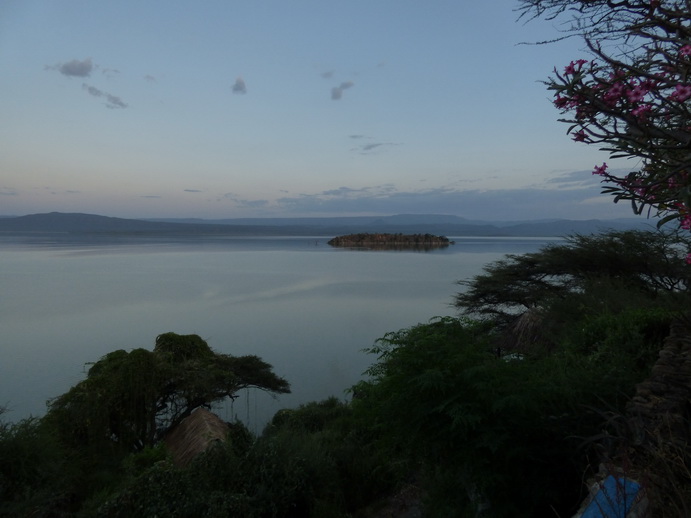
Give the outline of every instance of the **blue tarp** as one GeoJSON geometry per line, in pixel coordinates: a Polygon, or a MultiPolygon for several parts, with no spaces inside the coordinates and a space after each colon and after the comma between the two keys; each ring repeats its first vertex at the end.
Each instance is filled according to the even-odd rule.
{"type": "Polygon", "coordinates": [[[598,492],[583,513],[581,518],[625,518],[633,505],[641,488],[637,482],[621,477],[621,478],[610,475],[601,483],[598,492]]]}

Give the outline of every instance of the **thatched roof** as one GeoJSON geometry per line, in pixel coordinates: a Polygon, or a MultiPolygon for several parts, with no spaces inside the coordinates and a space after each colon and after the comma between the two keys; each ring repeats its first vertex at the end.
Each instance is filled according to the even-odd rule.
{"type": "Polygon", "coordinates": [[[543,314],[537,309],[531,309],[518,316],[507,328],[502,335],[499,346],[502,352],[511,353],[528,353],[538,350],[550,349],[553,345],[549,340],[545,334],[545,323],[543,314]]]}
{"type": "Polygon", "coordinates": [[[166,435],[164,442],[172,455],[174,464],[180,467],[185,467],[198,455],[218,441],[225,441],[229,428],[217,415],[203,408],[198,408],[189,416],[184,419],[172,430],[166,435]]]}

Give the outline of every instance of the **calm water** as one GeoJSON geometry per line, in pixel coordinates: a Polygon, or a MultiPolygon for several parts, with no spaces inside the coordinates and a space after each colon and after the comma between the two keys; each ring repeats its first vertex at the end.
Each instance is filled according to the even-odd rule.
{"type": "Polygon", "coordinates": [[[482,266],[508,253],[533,252],[548,242],[544,239],[455,238],[455,246],[431,252],[381,252],[334,249],[325,244],[328,238],[207,238],[201,239],[85,242],[58,240],[48,235],[25,240],[0,236],[0,405],[9,406],[8,421],[45,413],[45,401],[64,392],[85,377],[85,365],[116,349],[152,348],[156,336],[167,331],[203,336],[215,351],[237,355],[256,354],[274,366],[274,371],[292,384],[292,393],[275,399],[256,391],[244,392],[236,402],[217,409],[222,418],[243,418],[257,432],[276,410],[334,395],[345,399],[344,390],[356,382],[373,359],[360,351],[385,334],[439,316],[456,314],[450,303],[458,287],[454,282],[480,273],[482,266]]]}

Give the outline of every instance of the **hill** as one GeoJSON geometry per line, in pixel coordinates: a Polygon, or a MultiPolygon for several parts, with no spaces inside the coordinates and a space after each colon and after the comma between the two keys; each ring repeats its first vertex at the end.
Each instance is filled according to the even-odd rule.
{"type": "Polygon", "coordinates": [[[450,215],[401,215],[370,217],[291,218],[246,218],[215,220],[187,219],[146,220],[120,218],[89,214],[52,212],[41,214],[0,218],[0,233],[48,233],[124,235],[128,234],[143,235],[175,234],[184,235],[207,235],[214,234],[248,236],[331,236],[340,234],[373,233],[433,234],[449,236],[524,237],[556,237],[575,233],[590,234],[607,229],[621,230],[654,226],[654,222],[640,218],[613,220],[552,220],[509,222],[494,222],[470,220],[450,215]]]}

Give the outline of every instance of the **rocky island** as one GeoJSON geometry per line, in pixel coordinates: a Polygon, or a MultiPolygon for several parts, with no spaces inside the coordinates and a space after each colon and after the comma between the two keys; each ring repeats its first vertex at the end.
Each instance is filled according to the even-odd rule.
{"type": "Polygon", "coordinates": [[[445,237],[428,234],[374,233],[358,233],[339,236],[332,239],[327,244],[336,247],[361,248],[367,249],[386,250],[428,250],[447,247],[454,242],[445,237]]]}

